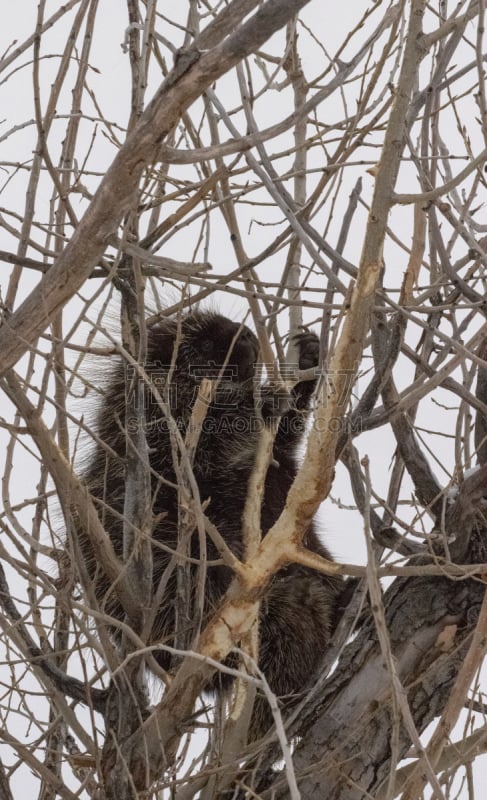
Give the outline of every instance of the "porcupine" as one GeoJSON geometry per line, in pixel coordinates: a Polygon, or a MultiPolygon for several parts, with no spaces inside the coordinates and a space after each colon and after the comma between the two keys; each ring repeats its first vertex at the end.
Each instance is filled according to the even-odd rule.
{"type": "MultiPolygon", "coordinates": [[[[197,311],[179,318],[165,318],[149,329],[146,371],[149,378],[146,402],[146,430],[152,479],[154,525],[153,572],[154,593],[177,545],[179,515],[174,456],[166,417],[151,393],[150,382],[154,382],[162,393],[169,377],[170,385],[166,393],[174,420],[184,436],[202,377],[219,378],[218,389],[207,410],[192,466],[205,512],[235,555],[242,556],[242,519],[249,480],[255,460],[259,428],[256,413],[255,371],[258,355],[258,339],[250,329],[212,311],[197,311]]],[[[317,669],[331,636],[342,580],[293,563],[275,574],[261,603],[259,623],[259,666],[277,696],[290,696],[300,691],[317,669]]],[[[125,432],[125,367],[121,358],[112,374],[98,413],[98,436],[110,449],[103,448],[99,440],[84,475],[117,555],[122,556],[124,493],[125,432]]],[[[266,477],[261,513],[261,529],[264,536],[280,516],[297,470],[296,451],[302,438],[316,380],[299,381],[288,396],[275,439],[273,456],[266,477]]],[[[174,569],[167,580],[165,591],[148,642],[174,643],[176,579],[174,569]]],[[[80,543],[101,607],[114,618],[123,618],[123,612],[106,575],[97,568],[87,537],[80,531],[80,543]]],[[[206,564],[204,618],[216,607],[233,577],[230,567],[206,564]]],[[[314,333],[305,332],[296,336],[300,370],[318,365],[319,341],[314,333]]],[[[257,695],[249,733],[251,740],[260,737],[273,722],[266,698],[257,695]]],[[[269,385],[261,388],[262,405],[260,419],[269,419],[280,405],[269,385]]],[[[312,523],[305,535],[304,544],[309,550],[331,559],[312,523]]],[[[154,655],[164,669],[170,669],[172,656],[160,649],[154,655]]],[[[207,536],[206,561],[218,560],[216,548],[207,536]]],[[[191,536],[191,556],[199,558],[198,532],[191,536]]]]}

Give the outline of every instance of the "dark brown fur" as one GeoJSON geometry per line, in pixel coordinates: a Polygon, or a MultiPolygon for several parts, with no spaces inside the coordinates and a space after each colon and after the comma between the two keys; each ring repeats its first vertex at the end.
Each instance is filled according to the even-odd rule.
{"type": "MultiPolygon", "coordinates": [[[[194,459],[193,469],[202,502],[209,500],[205,512],[237,557],[242,554],[242,516],[256,451],[259,421],[276,413],[282,397],[276,399],[269,387],[262,387],[262,414],[256,413],[254,373],[258,354],[257,338],[249,329],[213,312],[196,312],[183,317],[179,325],[175,319],[166,319],[149,331],[147,374],[170,400],[172,414],[184,436],[201,377],[215,378],[226,362],[214,403],[209,407],[194,459]],[[170,392],[167,381],[169,366],[174,361],[170,392]],[[173,351],[176,338],[180,341],[174,357],[173,351]]],[[[299,692],[317,670],[330,638],[341,581],[292,564],[275,575],[262,604],[260,620],[260,648],[259,665],[276,695],[285,696],[299,692]]],[[[114,454],[97,445],[84,476],[100,509],[100,515],[118,555],[122,556],[122,519],[124,505],[125,417],[125,370],[121,360],[114,370],[99,413],[98,433],[114,454]]],[[[147,387],[147,439],[150,450],[154,518],[153,581],[154,592],[170,561],[169,553],[157,547],[158,541],[172,550],[177,549],[179,514],[176,489],[165,482],[176,483],[167,419],[147,387]]],[[[297,470],[296,450],[303,435],[315,381],[299,382],[288,399],[275,441],[274,460],[267,473],[261,518],[263,536],[279,517],[297,470]]],[[[176,577],[174,569],[168,576],[165,594],[156,615],[149,641],[174,644],[176,577]]],[[[101,606],[115,618],[122,618],[122,611],[105,575],[96,568],[87,537],[80,533],[80,542],[101,606]]],[[[231,580],[231,571],[223,565],[206,565],[204,618],[216,607],[231,580]]],[[[308,332],[298,337],[300,369],[316,366],[318,358],[318,339],[308,332]]],[[[254,739],[273,722],[265,698],[257,697],[250,734],[254,739]]],[[[307,532],[305,542],[309,549],[330,559],[313,526],[307,532]]],[[[171,655],[157,650],[157,659],[165,669],[171,668],[171,655]]],[[[206,557],[209,562],[219,559],[214,546],[207,536],[206,557]]],[[[191,555],[199,558],[198,532],[192,536],[191,555]]]]}

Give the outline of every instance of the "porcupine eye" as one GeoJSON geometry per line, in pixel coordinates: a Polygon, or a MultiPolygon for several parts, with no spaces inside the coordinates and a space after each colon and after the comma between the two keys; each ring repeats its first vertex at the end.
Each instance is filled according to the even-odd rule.
{"type": "Polygon", "coordinates": [[[210,379],[214,379],[218,377],[219,372],[221,365],[221,360],[214,340],[208,337],[204,337],[199,340],[197,344],[198,355],[195,361],[194,368],[194,374],[200,379],[205,378],[210,379]]]}
{"type": "Polygon", "coordinates": [[[205,338],[200,341],[199,346],[201,349],[202,356],[208,359],[213,355],[214,345],[213,340],[205,338]]]}

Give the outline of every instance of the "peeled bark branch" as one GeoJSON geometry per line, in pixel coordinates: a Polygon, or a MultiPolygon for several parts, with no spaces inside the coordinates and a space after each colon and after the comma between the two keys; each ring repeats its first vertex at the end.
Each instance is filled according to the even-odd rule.
{"type": "Polygon", "coordinates": [[[289,493],[285,509],[280,519],[267,536],[263,546],[269,550],[275,547],[285,530],[305,530],[323,499],[328,495],[334,477],[335,453],[339,432],[336,420],[343,419],[353,387],[350,377],[354,375],[360,362],[370,324],[370,314],[382,266],[382,255],[388,216],[392,204],[393,192],[405,141],[406,121],[410,100],[420,63],[424,53],[421,44],[422,21],[426,0],[414,0],[411,4],[409,30],[395,99],[389,120],[377,173],[375,186],[357,279],[346,314],[342,332],[330,363],[330,373],[333,383],[327,394],[326,403],[319,408],[316,415],[315,435],[309,439],[306,455],[306,468],[300,471],[289,493]]]}

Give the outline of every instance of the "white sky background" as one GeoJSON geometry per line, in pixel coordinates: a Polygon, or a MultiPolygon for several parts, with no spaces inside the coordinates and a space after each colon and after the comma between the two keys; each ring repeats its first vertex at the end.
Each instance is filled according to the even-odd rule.
{"type": "MultiPolygon", "coordinates": [[[[5,81],[5,72],[0,79],[0,214],[12,208],[22,215],[29,172],[21,170],[7,181],[11,170],[1,169],[4,163],[29,162],[37,134],[33,116],[33,102],[31,50],[20,59],[26,65],[5,81]],[[20,126],[18,131],[3,139],[14,126],[20,126]]],[[[101,0],[90,62],[99,72],[89,72],[89,81],[106,118],[115,124],[114,130],[122,143],[130,108],[128,56],[122,49],[127,21],[125,4],[116,0],[101,0]]],[[[314,0],[302,11],[301,18],[331,57],[371,3],[367,0],[355,0],[337,5],[326,0],[314,0]]],[[[364,554],[360,519],[357,514],[328,501],[319,517],[329,549],[340,559],[363,564],[364,554]]],[[[37,0],[0,1],[1,10],[0,54],[15,40],[21,42],[35,30],[37,0]]],[[[276,234],[277,228],[268,229],[267,223],[281,221],[282,215],[273,208],[248,208],[241,218],[245,250],[250,257],[261,251],[276,234]]],[[[386,486],[393,450],[392,438],[382,429],[359,438],[359,453],[370,455],[373,484],[379,493],[386,486]]],[[[117,151],[102,133],[100,124],[94,144],[91,138],[94,128],[93,122],[83,122],[83,140],[86,155],[90,153],[90,168],[103,174],[117,151]]],[[[254,110],[260,126],[265,127],[288,115],[292,108],[289,90],[267,94],[254,110]]],[[[32,463],[30,454],[17,446],[14,492],[18,500],[36,495],[37,471],[29,469],[32,463]]],[[[222,226],[221,241],[213,233],[209,256],[216,273],[225,273],[237,266],[227,231],[222,226]]],[[[359,174],[363,179],[363,198],[369,201],[373,188],[373,177],[365,170],[375,161],[376,151],[372,148],[360,157],[368,161],[345,177],[341,197],[346,199],[359,174]]],[[[390,244],[386,246],[387,285],[399,285],[408,257],[390,244]]],[[[66,29],[73,17],[72,13],[43,36],[42,52],[50,55],[63,49],[66,29]]],[[[322,53],[309,37],[301,55],[306,76],[309,81],[321,71],[324,61],[322,53]]],[[[354,219],[354,232],[343,254],[354,263],[358,262],[367,213],[361,208],[354,219]]],[[[168,242],[164,255],[182,260],[193,257],[193,240],[183,231],[168,242]]],[[[41,101],[44,109],[58,63],[57,59],[49,57],[41,61],[41,101]]],[[[233,108],[236,84],[234,75],[223,78],[218,84],[218,95],[228,110],[233,108]]],[[[344,468],[338,467],[332,497],[346,504],[352,503],[344,468]]],[[[326,106],[320,109],[320,120],[330,118],[330,125],[346,116],[336,92],[326,106]]],[[[239,318],[246,308],[236,295],[220,296],[217,302],[230,317],[239,318]]],[[[41,181],[37,218],[48,220],[51,186],[41,181]],[[41,208],[41,202],[45,202],[45,214],[41,208]]],[[[451,469],[451,440],[435,437],[434,448],[441,462],[451,469]]],[[[60,146],[65,128],[65,119],[54,125],[49,141],[53,161],[57,164],[56,135],[60,146]]],[[[408,245],[412,232],[412,215],[408,211],[394,227],[408,245]]],[[[159,9],[173,19],[181,7],[181,23],[185,22],[186,3],[159,3],[159,9]]],[[[400,172],[399,190],[417,191],[418,187],[405,166],[400,172]]],[[[0,249],[15,252],[16,241],[0,225],[0,249]]],[[[27,770],[19,772],[16,785],[20,796],[33,785],[27,770]]],[[[335,208],[329,240],[334,245],[340,228],[342,208],[335,208]]],[[[69,305],[65,315],[65,331],[79,314],[80,299],[69,305]]],[[[38,280],[37,272],[24,277],[19,294],[19,302],[38,280]]],[[[150,99],[161,78],[153,63],[146,99],[150,99]]],[[[165,27],[161,21],[157,28],[179,48],[177,29],[165,27]]],[[[279,52],[284,37],[281,33],[263,50],[279,52]]],[[[439,423],[435,407],[431,407],[431,421],[448,431],[448,415],[439,423]]],[[[96,190],[99,178],[95,175],[82,180],[89,192],[96,190]]],[[[60,100],[58,108],[60,115],[70,108],[70,98],[66,93],[60,100]]],[[[79,195],[79,206],[71,196],[75,213],[80,216],[87,202],[79,195]]],[[[3,263],[0,274],[0,288],[4,291],[9,270],[3,263]]],[[[473,153],[483,145],[472,126],[473,153]]],[[[47,2],[46,19],[58,8],[59,2],[47,2]]],[[[245,121],[238,116],[232,118],[241,133],[245,133],[245,121]]],[[[442,484],[448,482],[439,465],[432,466],[442,484]]],[[[269,270],[280,265],[281,253],[269,260],[269,270]]],[[[24,722],[19,718],[17,736],[28,735],[24,722]]],[[[453,121],[450,139],[454,150],[457,135],[453,121]]],[[[290,134],[282,137],[282,150],[290,146],[290,134]]],[[[399,382],[410,380],[410,371],[405,367],[399,382]]],[[[97,116],[95,110],[85,103],[83,109],[89,115],[97,116]]],[[[284,160],[275,166],[284,172],[287,168],[284,160]]],[[[358,390],[368,382],[365,378],[358,382],[358,390]]],[[[170,53],[164,51],[167,63],[172,64],[170,53]]],[[[6,221],[19,227],[19,222],[5,217],[6,221]]],[[[24,522],[29,529],[29,508],[24,522]]],[[[259,73],[256,69],[254,76],[258,85],[259,73]]],[[[195,260],[204,260],[199,252],[195,260]]],[[[0,678],[8,682],[8,674],[0,678]]],[[[77,155],[84,155],[82,146],[77,155]]]]}

